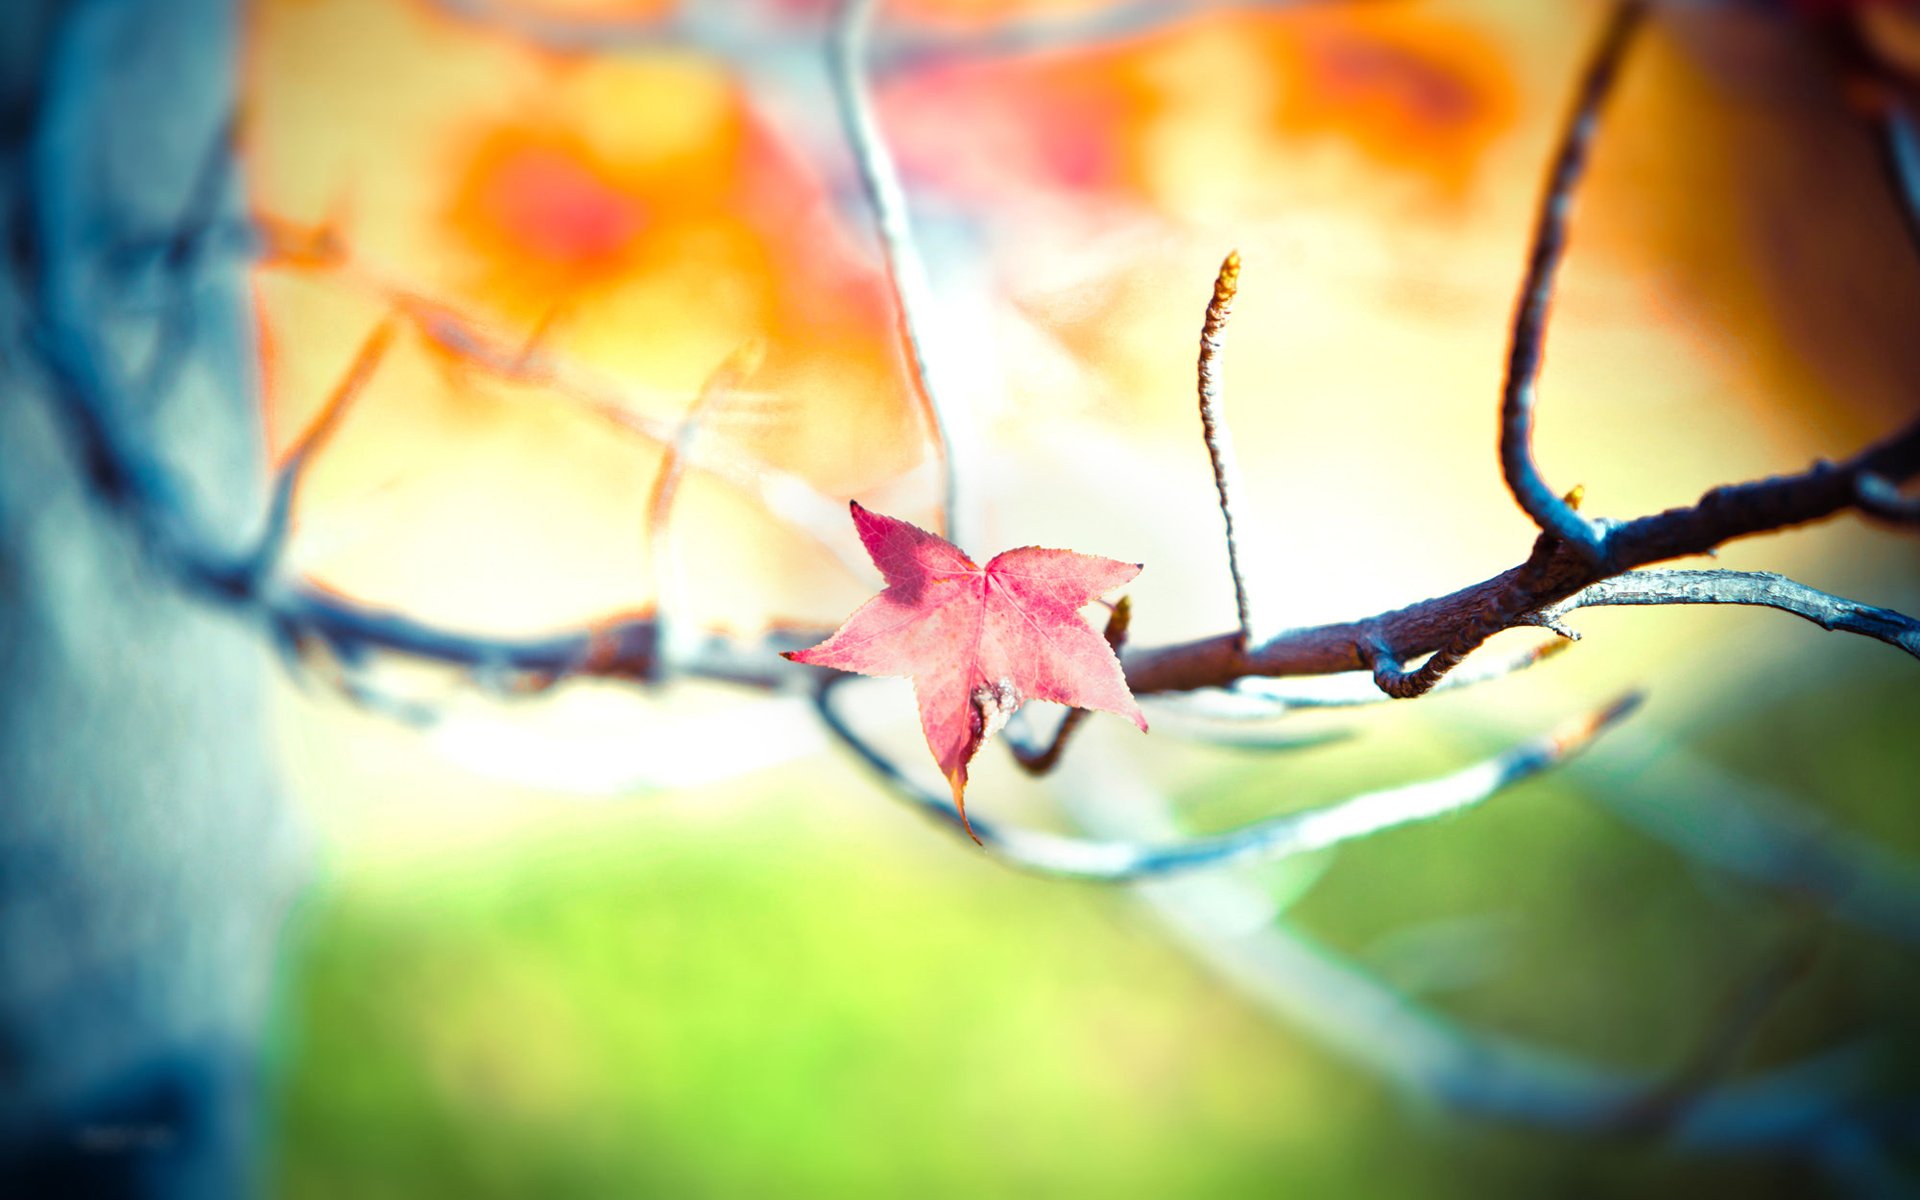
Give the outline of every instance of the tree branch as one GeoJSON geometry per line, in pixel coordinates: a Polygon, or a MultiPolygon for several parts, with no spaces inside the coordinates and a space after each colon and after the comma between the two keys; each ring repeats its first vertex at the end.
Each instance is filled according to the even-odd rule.
{"type": "Polygon", "coordinates": [[[1478,805],[1509,786],[1549,768],[1577,752],[1638,707],[1640,696],[1634,694],[1473,766],[1439,778],[1358,795],[1321,808],[1275,817],[1223,834],[1161,844],[1075,839],[972,818],[970,830],[946,792],[921,786],[853,729],[833,704],[832,694],[849,676],[824,676],[815,694],[817,711],[830,731],[901,798],[952,831],[969,836],[1007,864],[1042,874],[1106,882],[1126,882],[1282,859],[1361,839],[1398,826],[1428,820],[1478,805]]]}
{"type": "Polygon", "coordinates": [[[1827,630],[1850,633],[1879,640],[1920,658],[1920,620],[1889,610],[1834,596],[1774,573],[1715,570],[1652,570],[1631,572],[1593,584],[1576,595],[1536,614],[1539,620],[1553,620],[1578,608],[1627,605],[1724,604],[1768,607],[1795,614],[1827,630]]]}
{"type": "Polygon", "coordinates": [[[290,530],[295,495],[309,463],[330,440],[349,407],[356,400],[388,352],[397,329],[395,319],[389,315],[371,331],[347,371],[310,424],[297,439],[276,471],[265,524],[252,565],[257,579],[264,580],[281,562],[290,530]]]}
{"type": "Polygon", "coordinates": [[[1514,321],[1504,392],[1499,454],[1505,479],[1518,504],[1542,531],[1564,541],[1596,565],[1606,557],[1604,528],[1582,516],[1544,481],[1534,461],[1532,446],[1533,410],[1554,278],[1564,253],[1570,208],[1597,126],[1600,109],[1609,95],[1628,46],[1646,13],[1639,0],[1625,0],[1615,5],[1598,47],[1587,67],[1552,168],[1537,219],[1527,271],[1514,321]]]}
{"type": "Polygon", "coordinates": [[[1140,694],[1225,686],[1242,677],[1313,675],[1369,670],[1380,647],[1402,662],[1460,643],[1464,634],[1531,624],[1530,617],[1619,572],[1673,558],[1702,554],[1736,539],[1818,521],[1857,507],[1857,479],[1867,473],[1900,483],[1920,473],[1920,425],[1919,421],[1839,464],[1821,462],[1804,472],[1712,489],[1696,503],[1614,526],[1609,536],[1609,564],[1602,569],[1565,545],[1543,535],[1526,563],[1456,592],[1364,619],[1291,630],[1243,654],[1236,652],[1233,633],[1132,652],[1122,659],[1131,689],[1140,694]]]}
{"type": "Polygon", "coordinates": [[[940,348],[931,347],[934,295],[912,231],[910,212],[894,159],[888,149],[871,100],[867,66],[869,35],[876,0],[841,0],[831,46],[832,79],[842,125],[876,223],[888,279],[894,295],[899,332],[909,362],[911,378],[933,445],[941,476],[941,533],[950,541],[967,548],[975,532],[964,508],[952,427],[952,411],[944,391],[952,377],[940,348]]]}
{"type": "MultiPolygon", "coordinates": [[[[1260,886],[1228,874],[1214,873],[1142,882],[1137,893],[1193,952],[1247,994],[1320,1042],[1419,1097],[1434,1097],[1465,1113],[1533,1128],[1622,1133],[1621,1118],[1654,1099],[1672,1096],[1672,1078],[1627,1073],[1461,1025],[1442,1012],[1428,1009],[1277,918],[1223,925],[1219,913],[1258,910],[1264,899],[1260,886]]],[[[1857,1046],[1691,1094],[1669,1113],[1662,1133],[1669,1146],[1712,1151],[1759,1150],[1802,1157],[1822,1166],[1834,1143],[1843,1137],[1870,1147],[1901,1136],[1899,1110],[1882,1113],[1862,1103],[1869,1057],[1857,1046]]],[[[1060,774],[1062,802],[1078,823],[1103,837],[1165,838],[1174,828],[1167,801],[1138,770],[1103,757],[1082,756],[1060,774]]]]}

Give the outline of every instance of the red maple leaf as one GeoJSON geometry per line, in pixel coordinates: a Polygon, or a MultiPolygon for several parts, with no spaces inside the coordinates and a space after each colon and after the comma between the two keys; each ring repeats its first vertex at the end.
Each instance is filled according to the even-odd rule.
{"type": "Polygon", "coordinates": [[[1128,716],[1144,731],[1147,723],[1130,692],[1113,649],[1078,616],[1079,609],[1138,575],[1140,565],[1062,550],[1026,547],[1001,552],[982,569],[948,541],[901,520],[869,511],[855,502],[850,505],[857,532],[889,586],[855,612],[825,643],[784,656],[794,661],[876,676],[912,676],[924,733],[965,823],[964,793],[968,764],[984,740],[999,730],[1026,699],[1041,699],[1128,716]]]}

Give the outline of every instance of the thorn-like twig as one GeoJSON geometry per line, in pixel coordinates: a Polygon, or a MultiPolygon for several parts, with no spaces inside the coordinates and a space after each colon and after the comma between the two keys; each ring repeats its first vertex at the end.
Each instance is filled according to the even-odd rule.
{"type": "Polygon", "coordinates": [[[841,0],[831,44],[831,72],[842,125],[868,201],[873,210],[889,283],[894,294],[900,337],[911,368],[911,379],[937,458],[942,479],[941,534],[957,545],[967,546],[974,532],[965,513],[952,425],[953,416],[941,388],[951,379],[940,350],[930,345],[934,307],[932,288],[914,236],[904,189],[875,114],[868,75],[869,39],[876,0],[841,0]]]}
{"type": "Polygon", "coordinates": [[[1645,5],[1638,0],[1624,0],[1616,5],[1586,71],[1562,137],[1537,218],[1526,275],[1515,314],[1503,396],[1500,448],[1503,475],[1517,502],[1542,531],[1563,540],[1596,565],[1607,558],[1604,527],[1582,516],[1546,483],[1535,463],[1532,444],[1534,404],[1555,275],[1565,250],[1568,220],[1576,186],[1582,175],[1602,107],[1611,90],[1631,38],[1645,16],[1645,5]]]}
{"type": "Polygon", "coordinates": [[[1199,413],[1225,528],[1226,545],[1235,594],[1239,637],[1243,647],[1259,644],[1267,631],[1255,621],[1240,558],[1239,531],[1244,528],[1244,515],[1236,519],[1236,499],[1242,487],[1230,432],[1219,410],[1220,385],[1215,371],[1224,332],[1238,288],[1241,260],[1237,250],[1227,254],[1219,269],[1203,322],[1197,368],[1199,413]]]}

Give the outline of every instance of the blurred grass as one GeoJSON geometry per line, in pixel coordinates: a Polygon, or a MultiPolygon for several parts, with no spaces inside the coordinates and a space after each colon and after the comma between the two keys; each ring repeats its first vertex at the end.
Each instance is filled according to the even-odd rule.
{"type": "MultiPolygon", "coordinates": [[[[1654,1148],[1503,1130],[1412,1104],[1276,1024],[1161,941],[1122,892],[1028,879],[990,866],[884,804],[842,764],[822,761],[723,787],[605,807],[571,805],[566,820],[531,823],[486,850],[387,861],[343,843],[293,929],[281,1015],[277,1190],[292,1197],[1003,1193],[1452,1195],[1806,1193],[1811,1177],[1764,1161],[1677,1160],[1654,1148]]],[[[1291,919],[1459,1017],[1617,1063],[1657,1069],[1686,1055],[1736,984],[1763,968],[1801,914],[1786,900],[1695,869],[1583,798],[1574,773],[1532,783],[1476,813],[1385,836],[1340,856],[1291,919]]],[[[1706,753],[1803,794],[1897,846],[1920,848],[1920,814],[1888,788],[1920,776],[1911,663],[1885,661],[1697,731],[1706,753]]],[[[1826,924],[1812,974],[1778,1003],[1753,1052],[1772,1063],[1878,1030],[1889,1075],[1913,1081],[1913,955],[1871,936],[1826,924]]],[[[1271,767],[1217,771],[1202,809],[1218,815],[1269,789],[1271,767]]],[[[1446,756],[1417,745],[1392,760],[1395,773],[1423,771],[1446,756]]]]}

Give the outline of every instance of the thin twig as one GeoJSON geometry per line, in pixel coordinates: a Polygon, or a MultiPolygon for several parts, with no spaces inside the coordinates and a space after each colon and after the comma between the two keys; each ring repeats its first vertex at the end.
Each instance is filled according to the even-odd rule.
{"type": "Polygon", "coordinates": [[[937,304],[913,234],[909,209],[896,165],[878,123],[871,96],[867,67],[869,37],[876,0],[841,0],[831,44],[831,72],[843,129],[868,201],[873,210],[889,283],[894,294],[899,333],[909,362],[911,379],[941,472],[941,531],[948,540],[965,548],[974,534],[964,508],[952,425],[953,414],[943,390],[952,377],[940,351],[931,346],[937,304]]]}
{"type": "Polygon", "coordinates": [[[1396,827],[1436,818],[1476,806],[1513,784],[1558,764],[1637,708],[1639,697],[1634,694],[1473,766],[1436,779],[1360,794],[1324,807],[1271,818],[1222,834],[1162,844],[1089,840],[1044,833],[971,817],[970,831],[946,792],[920,785],[854,730],[833,705],[832,694],[848,676],[824,676],[815,694],[817,712],[832,733],[874,771],[897,796],[957,833],[966,833],[1007,864],[1041,874],[1107,882],[1129,882],[1287,858],[1363,838],[1396,827]]]}
{"type": "Polygon", "coordinates": [[[306,429],[300,434],[276,472],[265,525],[254,556],[254,571],[263,578],[276,568],[284,555],[296,493],[308,465],[331,438],[353,401],[360,395],[389,350],[398,327],[395,317],[387,316],[369,333],[348,369],[306,429]]]}
{"type": "Polygon", "coordinates": [[[1244,518],[1236,521],[1236,497],[1243,490],[1230,432],[1219,410],[1220,385],[1216,375],[1216,363],[1238,285],[1241,262],[1238,250],[1229,252],[1219,268],[1203,323],[1198,361],[1198,398],[1203,437],[1209,455],[1224,525],[1229,564],[1234,587],[1239,637],[1242,647],[1256,645],[1272,631],[1255,622],[1240,559],[1238,529],[1244,526],[1244,518]]]}
{"type": "MultiPolygon", "coordinates": [[[[540,355],[534,343],[510,343],[494,336],[452,309],[415,298],[369,274],[360,281],[373,292],[392,297],[431,341],[459,359],[502,379],[549,387],[613,427],[665,449],[680,432],[675,423],[646,415],[627,393],[592,374],[540,355]]],[[[754,498],[770,514],[814,540],[854,576],[864,580],[871,576],[871,565],[847,530],[844,502],[827,498],[799,475],[736,455],[693,456],[692,464],[754,498]]]]}
{"type": "Polygon", "coordinates": [[[1465,637],[1540,622],[1527,619],[1616,573],[1670,559],[1706,553],[1732,540],[1821,520],[1858,508],[1856,488],[1858,476],[1868,472],[1898,483],[1920,474],[1920,421],[1840,463],[1819,462],[1804,472],[1711,489],[1696,503],[1618,524],[1609,533],[1609,565],[1598,567],[1556,539],[1542,536],[1528,562],[1455,592],[1360,620],[1289,630],[1243,653],[1237,646],[1237,632],[1131,652],[1122,659],[1130,688],[1136,695],[1224,686],[1240,678],[1334,674],[1372,669],[1373,647],[1383,646],[1402,662],[1460,642],[1465,637]]]}
{"type": "Polygon", "coordinates": [[[198,277],[198,266],[217,237],[233,180],[239,115],[229,111],[203,149],[184,204],[159,258],[158,266],[169,286],[160,307],[152,351],[136,390],[146,407],[158,405],[171,393],[190,357],[180,350],[192,343],[198,306],[190,301],[190,281],[198,277]]]}
{"type": "Polygon", "coordinates": [[[1395,699],[1410,699],[1429,693],[1454,668],[1491,636],[1492,630],[1486,630],[1456,640],[1453,644],[1434,651],[1420,667],[1411,669],[1396,656],[1384,641],[1377,641],[1364,648],[1375,684],[1385,696],[1395,699]]]}
{"type": "MultiPolygon", "coordinates": [[[[1288,710],[1302,710],[1363,707],[1389,702],[1394,698],[1383,693],[1377,685],[1338,690],[1309,690],[1296,685],[1287,688],[1262,679],[1245,679],[1234,684],[1232,689],[1236,695],[1267,700],[1288,710]]],[[[1494,681],[1527,669],[1569,647],[1573,640],[1563,636],[1512,654],[1483,656],[1468,660],[1470,665],[1450,672],[1429,689],[1429,693],[1452,691],[1494,681]]]]}
{"type": "Polygon", "coordinates": [[[655,642],[652,683],[663,683],[673,672],[675,617],[682,609],[681,582],[669,541],[670,517],[701,421],[714,403],[730,393],[757,368],[765,347],[756,339],[738,348],[710,373],[684,415],[673,437],[664,444],[661,463],[650,490],[645,527],[649,567],[653,579],[655,642]]]}
{"type": "Polygon", "coordinates": [[[1740,572],[1724,570],[1645,570],[1625,573],[1596,583],[1538,615],[1545,620],[1584,607],[1633,605],[1722,604],[1769,607],[1797,615],[1829,631],[1850,633],[1885,642],[1920,659],[1920,619],[1833,595],[1771,572],[1740,572]]]}
{"type": "Polygon", "coordinates": [[[1604,527],[1582,516],[1544,481],[1534,460],[1532,442],[1535,396],[1555,275],[1564,253],[1569,212],[1597,125],[1600,109],[1609,95],[1630,40],[1646,13],[1639,0],[1625,0],[1614,7],[1597,48],[1587,66],[1575,104],[1567,122],[1537,218],[1527,272],[1515,314],[1503,397],[1500,450],[1503,475],[1517,502],[1541,530],[1567,542],[1593,563],[1603,562],[1606,552],[1604,527]]]}
{"type": "MultiPolygon", "coordinates": [[[[677,434],[675,423],[646,415],[640,398],[607,380],[540,351],[540,329],[530,339],[503,338],[452,307],[420,298],[383,274],[349,258],[338,237],[325,228],[307,229],[260,218],[245,226],[235,242],[251,247],[266,263],[297,271],[329,271],[366,293],[386,301],[411,320],[424,339],[465,364],[500,379],[551,389],[622,432],[664,449],[677,434]]],[[[870,578],[872,566],[846,528],[844,502],[825,497],[801,476],[737,455],[694,456],[693,464],[752,498],[771,515],[815,541],[855,578],[870,578]]],[[[557,316],[551,309],[542,322],[543,327],[557,316]]]]}
{"type": "MultiPolygon", "coordinates": [[[[1216,872],[1146,882],[1136,891],[1195,955],[1255,1000],[1333,1050],[1420,1098],[1435,1097],[1462,1112],[1533,1128],[1606,1132],[1633,1104],[1661,1091],[1667,1082],[1576,1059],[1554,1050],[1465,1027],[1442,1011],[1427,1008],[1279,919],[1221,922],[1220,914],[1264,911],[1264,885],[1227,873],[1216,872]]],[[[1764,1150],[1817,1158],[1842,1134],[1874,1140],[1883,1133],[1857,1096],[1867,1081],[1868,1054],[1856,1047],[1827,1054],[1701,1094],[1664,1130],[1666,1144],[1698,1150],[1764,1150]]],[[[1080,756],[1056,777],[1067,812],[1097,837],[1162,838],[1175,832],[1169,803],[1141,771],[1106,756],[1080,756]]]]}

